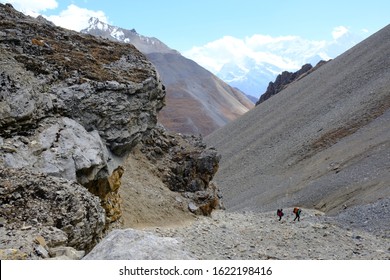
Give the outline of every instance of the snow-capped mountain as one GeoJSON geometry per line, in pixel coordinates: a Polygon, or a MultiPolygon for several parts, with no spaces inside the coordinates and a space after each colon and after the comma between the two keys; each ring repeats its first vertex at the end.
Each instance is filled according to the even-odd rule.
{"type": "Polygon", "coordinates": [[[357,35],[350,32],[345,28],[339,27],[338,32],[334,31],[332,40],[328,41],[317,41],[309,40],[296,36],[290,36],[274,37],[262,35],[256,35],[243,39],[226,36],[220,39],[200,47],[195,47],[188,51],[184,52],[185,56],[197,62],[204,67],[212,72],[230,85],[238,88],[247,94],[258,97],[265,91],[270,81],[274,81],[277,75],[284,71],[297,71],[303,65],[307,63],[315,65],[322,60],[326,61],[336,57],[362,40],[363,36],[357,35]]]}
{"type": "Polygon", "coordinates": [[[140,35],[134,29],[128,30],[106,24],[95,18],[89,19],[89,26],[81,32],[103,37],[109,39],[133,44],[136,48],[146,55],[149,60],[154,64],[166,88],[166,105],[159,114],[159,120],[167,129],[182,133],[195,134],[201,134],[205,136],[247,112],[247,111],[255,105],[240,91],[230,86],[216,76],[193,61],[184,57],[178,52],[172,49],[156,38],[152,38],[140,35]]]}
{"type": "Polygon", "coordinates": [[[252,96],[257,96],[257,92],[264,92],[266,89],[269,82],[272,81],[277,74],[283,71],[283,70],[274,65],[266,63],[261,64],[257,65],[254,60],[250,61],[248,58],[247,64],[243,65],[244,64],[239,65],[235,63],[228,63],[224,65],[221,69],[216,75],[224,81],[230,85],[239,89],[245,93],[252,96]]]}
{"type": "Polygon", "coordinates": [[[178,53],[178,52],[170,48],[162,42],[156,38],[152,37],[148,37],[138,34],[135,29],[129,30],[114,26],[108,24],[101,21],[97,18],[90,18],[89,23],[88,21],[89,26],[85,29],[81,30],[82,33],[86,33],[97,36],[101,36],[107,38],[112,39],[126,43],[130,43],[137,47],[141,52],[145,54],[157,52],[164,53],[178,53]]]}

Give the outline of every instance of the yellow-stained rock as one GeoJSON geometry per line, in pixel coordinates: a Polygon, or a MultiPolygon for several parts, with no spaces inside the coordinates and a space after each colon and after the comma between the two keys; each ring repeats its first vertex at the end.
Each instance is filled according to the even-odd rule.
{"type": "Polygon", "coordinates": [[[0,259],[3,260],[24,260],[28,259],[28,255],[25,253],[17,249],[0,249],[0,259]]]}

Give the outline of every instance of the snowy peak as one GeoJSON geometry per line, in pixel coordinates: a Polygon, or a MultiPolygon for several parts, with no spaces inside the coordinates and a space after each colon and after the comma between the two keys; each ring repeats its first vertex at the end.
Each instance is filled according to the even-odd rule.
{"type": "Polygon", "coordinates": [[[129,43],[129,39],[125,38],[124,32],[117,27],[109,25],[109,24],[102,22],[97,18],[92,17],[89,21],[89,26],[85,30],[85,31],[92,32],[99,32],[99,30],[102,34],[100,35],[103,37],[107,37],[107,35],[112,38],[123,42],[129,43]]]}
{"type": "Polygon", "coordinates": [[[177,53],[177,51],[171,49],[166,45],[156,38],[143,36],[137,33],[135,29],[129,30],[107,24],[94,17],[91,17],[88,22],[89,26],[81,31],[81,33],[87,33],[92,35],[99,36],[112,40],[127,43],[131,43],[138,49],[145,54],[158,52],[161,53],[177,53]]]}

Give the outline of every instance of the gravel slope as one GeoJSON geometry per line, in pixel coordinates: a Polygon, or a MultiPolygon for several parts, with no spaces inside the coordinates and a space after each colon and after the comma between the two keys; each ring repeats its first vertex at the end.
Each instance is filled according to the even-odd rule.
{"type": "Polygon", "coordinates": [[[228,210],[272,211],[280,207],[284,208],[298,206],[320,210],[329,214],[336,214],[344,208],[356,205],[365,205],[390,196],[390,24],[361,43],[255,108],[240,118],[205,138],[208,144],[216,147],[223,156],[215,180],[222,190],[225,205],[228,210]]]}
{"type": "Polygon", "coordinates": [[[280,223],[276,215],[276,211],[259,213],[254,212],[236,213],[224,211],[216,211],[212,213],[212,217],[200,217],[188,226],[150,228],[146,229],[163,237],[172,237],[179,241],[184,250],[195,259],[281,259],[314,259],[339,260],[360,259],[364,260],[377,259],[390,260],[390,245],[389,238],[378,237],[366,231],[358,229],[348,229],[338,226],[321,212],[315,210],[303,209],[300,222],[293,222],[292,208],[284,209],[285,215],[280,223]]]}

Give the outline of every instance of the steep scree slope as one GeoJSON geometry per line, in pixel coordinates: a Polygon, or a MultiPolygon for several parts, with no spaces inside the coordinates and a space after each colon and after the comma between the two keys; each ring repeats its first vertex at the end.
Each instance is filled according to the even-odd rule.
{"type": "Polygon", "coordinates": [[[226,208],[232,210],[239,209],[270,210],[297,205],[321,210],[328,213],[335,213],[353,205],[361,205],[374,202],[390,196],[390,26],[387,26],[356,46],[285,89],[240,118],[207,137],[206,142],[216,147],[222,156],[220,168],[215,179],[222,189],[226,208]]]}

